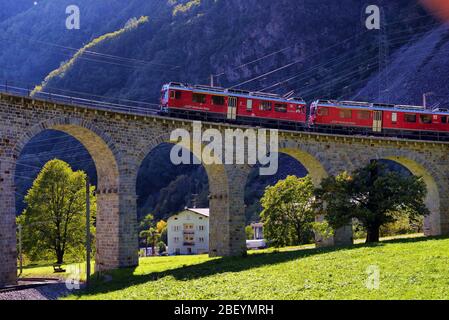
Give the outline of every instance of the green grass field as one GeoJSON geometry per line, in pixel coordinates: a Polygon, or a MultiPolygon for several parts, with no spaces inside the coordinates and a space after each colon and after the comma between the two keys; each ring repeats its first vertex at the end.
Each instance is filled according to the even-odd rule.
{"type": "MultiPolygon", "coordinates": [[[[112,281],[95,280],[89,290],[76,292],[65,299],[443,299],[449,299],[449,238],[405,238],[386,241],[376,245],[357,244],[350,247],[334,249],[287,248],[278,252],[271,250],[252,252],[247,258],[208,258],[207,255],[145,258],[140,260],[140,266],[134,269],[122,269],[110,273],[112,281]],[[368,289],[366,285],[368,278],[367,269],[375,265],[380,273],[379,289],[368,289]]],[[[28,270],[29,274],[37,274],[33,271],[28,270]]]]}

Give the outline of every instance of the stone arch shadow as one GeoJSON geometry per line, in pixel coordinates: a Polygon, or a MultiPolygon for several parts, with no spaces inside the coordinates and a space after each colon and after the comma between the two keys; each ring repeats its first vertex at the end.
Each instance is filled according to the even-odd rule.
{"type": "Polygon", "coordinates": [[[434,173],[439,172],[432,165],[427,163],[423,156],[415,154],[406,153],[376,153],[376,160],[381,160],[381,159],[393,161],[401,165],[410,171],[413,175],[422,177],[427,189],[427,195],[425,201],[426,205],[430,212],[430,214],[424,218],[424,234],[427,236],[437,236],[442,234],[441,221],[441,208],[440,187],[438,181],[435,177],[434,173]]]}
{"type": "Polygon", "coordinates": [[[97,270],[108,270],[131,265],[135,265],[137,261],[137,251],[135,258],[128,252],[124,254],[124,246],[120,231],[123,223],[120,219],[120,177],[118,159],[120,159],[119,153],[112,139],[103,131],[90,122],[81,119],[73,118],[57,118],[42,122],[32,127],[22,135],[18,142],[13,146],[11,166],[12,185],[14,186],[14,178],[17,161],[24,147],[30,142],[33,137],[46,130],[54,130],[63,132],[77,139],[86,149],[92,158],[96,168],[98,178],[97,197],[97,206],[96,265],[97,270]],[[123,256],[127,256],[126,262],[123,256]]]}
{"type": "MultiPolygon", "coordinates": [[[[209,206],[210,210],[209,225],[209,256],[213,257],[218,256],[240,256],[246,254],[246,250],[244,226],[244,212],[243,193],[241,197],[236,197],[232,186],[243,186],[242,191],[246,182],[247,174],[250,168],[247,166],[242,166],[238,168],[222,164],[207,164],[200,160],[202,165],[206,171],[209,183],[209,206]]],[[[178,142],[170,140],[170,133],[168,132],[152,139],[141,148],[136,158],[136,166],[132,180],[132,184],[136,186],[139,169],[147,155],[151,153],[156,147],[164,143],[173,144],[178,142]]],[[[202,159],[202,155],[205,145],[201,145],[201,148],[195,148],[191,145],[182,145],[182,147],[190,152],[198,159],[202,159]]]]}

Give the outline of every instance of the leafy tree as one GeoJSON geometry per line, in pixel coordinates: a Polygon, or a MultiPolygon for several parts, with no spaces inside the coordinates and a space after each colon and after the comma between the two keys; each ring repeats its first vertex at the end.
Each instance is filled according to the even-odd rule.
{"type": "MultiPolygon", "coordinates": [[[[24,252],[33,260],[51,257],[56,259],[56,263],[62,264],[66,253],[77,256],[83,254],[85,242],[86,178],[86,174],[81,171],[74,172],[67,163],[56,159],[48,162],[39,174],[25,197],[25,202],[27,206],[22,215],[17,218],[17,222],[23,227],[22,235],[24,252]]],[[[91,233],[94,233],[93,223],[96,211],[96,199],[93,193],[94,187],[90,189],[91,217],[91,233]]]]}
{"type": "Polygon", "coordinates": [[[157,223],[156,228],[160,236],[161,243],[162,242],[167,243],[167,222],[163,220],[161,220],[157,223]]]}
{"type": "Polygon", "coordinates": [[[165,252],[166,250],[166,244],[162,241],[160,241],[157,246],[158,246],[159,255],[160,254],[161,254],[165,252]]]}
{"type": "Polygon", "coordinates": [[[314,187],[311,178],[308,176],[304,178],[298,178],[294,176],[288,176],[285,180],[281,180],[275,185],[267,188],[261,202],[263,209],[261,216],[264,226],[264,232],[267,238],[276,246],[293,245],[303,243],[310,239],[315,219],[314,200],[314,187]]]}
{"type": "Polygon", "coordinates": [[[147,230],[151,227],[155,226],[154,225],[154,216],[151,214],[147,214],[142,220],[140,223],[140,231],[147,230]]]}
{"type": "Polygon", "coordinates": [[[156,245],[160,240],[162,235],[167,232],[167,224],[164,220],[158,221],[160,222],[155,223],[153,214],[149,214],[141,221],[140,226],[141,231],[140,231],[139,235],[144,241],[147,246],[151,245],[152,250],[152,254],[155,255],[156,251],[156,245]]]}
{"type": "Polygon", "coordinates": [[[254,237],[254,230],[252,226],[250,225],[249,225],[245,227],[245,232],[247,241],[248,240],[252,240],[254,237]]]}
{"type": "Polygon", "coordinates": [[[336,229],[346,225],[354,218],[366,229],[367,234],[366,239],[367,243],[379,241],[381,226],[394,222],[399,218],[397,212],[405,213],[412,221],[430,213],[424,203],[427,190],[422,178],[413,176],[403,176],[398,173],[385,170],[384,166],[374,161],[365,167],[357,170],[351,175],[345,172],[338,175],[329,177],[323,180],[320,188],[315,191],[319,207],[325,215],[326,219],[332,227],[336,229]]]}

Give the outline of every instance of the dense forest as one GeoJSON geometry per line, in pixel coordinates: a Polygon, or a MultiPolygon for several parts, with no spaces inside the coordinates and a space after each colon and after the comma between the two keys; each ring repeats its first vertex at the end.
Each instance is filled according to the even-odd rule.
{"type": "MultiPolygon", "coordinates": [[[[129,0],[78,0],[81,20],[79,31],[65,28],[66,7],[74,3],[68,0],[51,1],[2,0],[0,18],[0,81],[9,81],[24,87],[42,86],[42,90],[98,99],[104,97],[157,103],[161,85],[168,81],[208,83],[211,74],[217,84],[225,87],[238,85],[242,88],[280,93],[294,91],[309,101],[319,97],[346,99],[350,98],[420,104],[422,96],[421,79],[425,79],[433,93],[432,104],[442,104],[447,100],[449,64],[445,63],[449,37],[446,27],[442,26],[414,0],[376,0],[369,3],[379,5],[383,11],[382,30],[367,30],[365,24],[367,3],[361,0],[280,0],[276,1],[266,0],[129,0]],[[143,16],[145,20],[129,30],[125,27],[143,16]]],[[[169,146],[163,145],[151,153],[142,165],[138,183],[139,216],[152,212],[158,218],[165,218],[186,206],[207,206],[208,186],[206,173],[201,166],[172,166],[168,160],[169,146]]],[[[59,132],[50,131],[34,139],[23,153],[16,179],[19,185],[17,200],[19,214],[23,208],[22,197],[44,163],[53,158],[62,158],[77,169],[85,169],[95,182],[95,167],[87,152],[79,142],[59,132]]],[[[245,197],[248,222],[258,219],[260,207],[258,200],[265,187],[288,174],[305,175],[305,168],[284,155],[281,159],[280,171],[276,177],[263,178],[252,173],[245,197]]]]}

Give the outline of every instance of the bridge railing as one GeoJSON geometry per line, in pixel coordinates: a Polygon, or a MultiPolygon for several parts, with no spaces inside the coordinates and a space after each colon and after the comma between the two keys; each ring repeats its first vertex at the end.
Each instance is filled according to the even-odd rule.
{"type": "Polygon", "coordinates": [[[0,92],[14,95],[24,97],[34,98],[51,102],[55,102],[73,106],[81,106],[97,110],[117,112],[138,115],[155,115],[160,109],[158,104],[144,102],[117,98],[111,98],[72,91],[52,88],[52,91],[38,91],[33,93],[32,87],[23,82],[11,81],[3,80],[5,81],[0,81],[0,92]],[[91,99],[96,97],[102,100],[91,99]],[[73,93],[70,95],[67,93],[73,93]]]}

